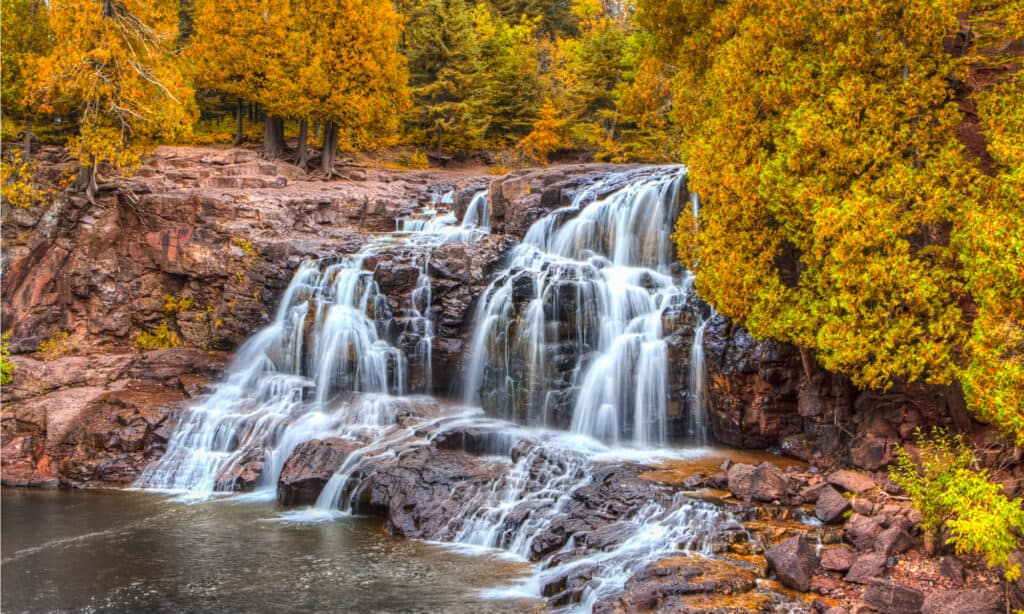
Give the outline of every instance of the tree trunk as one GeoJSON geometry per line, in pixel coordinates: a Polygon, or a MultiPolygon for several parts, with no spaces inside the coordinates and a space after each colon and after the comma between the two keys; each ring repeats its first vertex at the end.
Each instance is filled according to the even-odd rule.
{"type": "Polygon", "coordinates": [[[443,129],[441,125],[437,125],[437,156],[439,160],[443,157],[442,145],[442,137],[443,129]]]}
{"type": "Polygon", "coordinates": [[[971,417],[967,409],[962,386],[959,381],[955,381],[947,388],[945,396],[946,396],[947,407],[957,432],[965,434],[970,433],[972,425],[971,417]]]}
{"type": "Polygon", "coordinates": [[[80,167],[73,187],[75,191],[81,192],[85,194],[90,203],[95,204],[95,197],[97,190],[95,157],[91,157],[91,163],[80,167]]]}
{"type": "Polygon", "coordinates": [[[322,164],[321,169],[326,178],[331,178],[335,173],[334,168],[338,137],[338,125],[332,121],[327,121],[324,126],[324,133],[322,149],[322,164]]]}
{"type": "Polygon", "coordinates": [[[236,117],[236,132],[233,144],[236,147],[241,145],[244,140],[244,123],[245,113],[244,102],[240,97],[237,102],[236,117]]]}
{"type": "Polygon", "coordinates": [[[264,158],[272,160],[281,158],[285,153],[287,148],[284,139],[284,120],[277,116],[267,115],[264,122],[264,135],[263,154],[264,158]]]}
{"type": "Polygon", "coordinates": [[[308,136],[308,121],[304,119],[300,121],[298,140],[295,157],[295,162],[297,166],[305,170],[308,159],[308,150],[307,146],[308,136]]]}
{"type": "Polygon", "coordinates": [[[27,118],[26,123],[24,137],[24,161],[27,163],[30,159],[32,155],[32,118],[27,118]]]}

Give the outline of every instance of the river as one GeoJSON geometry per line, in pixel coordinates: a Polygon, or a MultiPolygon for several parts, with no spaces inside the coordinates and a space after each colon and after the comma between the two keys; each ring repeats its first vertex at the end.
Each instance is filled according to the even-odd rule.
{"type": "Polygon", "coordinates": [[[284,523],[274,503],[221,498],[186,505],[167,496],[136,492],[3,489],[2,502],[2,609],[4,613],[38,612],[517,612],[531,609],[537,602],[526,600],[496,600],[484,596],[486,589],[506,586],[530,573],[530,566],[493,555],[465,555],[442,546],[388,536],[377,519],[345,517],[329,523],[284,523]]]}

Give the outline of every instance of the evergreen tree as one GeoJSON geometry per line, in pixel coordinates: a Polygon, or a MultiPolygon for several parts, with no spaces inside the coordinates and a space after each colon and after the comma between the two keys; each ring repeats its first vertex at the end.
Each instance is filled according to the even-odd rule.
{"type": "Polygon", "coordinates": [[[480,3],[474,11],[474,29],[478,50],[478,64],[470,97],[475,108],[482,109],[487,122],[484,137],[486,144],[500,146],[509,145],[528,133],[538,114],[537,93],[539,89],[537,52],[534,38],[536,23],[527,18],[513,25],[506,23],[500,16],[492,14],[486,4],[480,3]]]}
{"type": "Polygon", "coordinates": [[[414,111],[410,118],[410,128],[417,141],[424,142],[433,141],[440,157],[446,147],[463,151],[479,141],[485,128],[472,99],[479,51],[475,38],[471,11],[464,0],[419,0],[410,10],[408,27],[405,34],[404,49],[409,61],[410,87],[414,102],[414,111]]]}

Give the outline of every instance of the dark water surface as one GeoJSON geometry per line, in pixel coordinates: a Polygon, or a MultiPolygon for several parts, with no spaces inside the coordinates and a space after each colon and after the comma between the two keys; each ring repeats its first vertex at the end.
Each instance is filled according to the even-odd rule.
{"type": "Polygon", "coordinates": [[[0,604],[4,614],[23,612],[484,612],[515,612],[533,609],[537,602],[487,599],[481,593],[486,589],[507,586],[530,574],[528,566],[491,556],[468,556],[434,545],[388,536],[377,519],[345,518],[314,524],[282,523],[274,503],[222,499],[187,505],[162,495],[132,492],[94,492],[3,489],[0,604]]]}

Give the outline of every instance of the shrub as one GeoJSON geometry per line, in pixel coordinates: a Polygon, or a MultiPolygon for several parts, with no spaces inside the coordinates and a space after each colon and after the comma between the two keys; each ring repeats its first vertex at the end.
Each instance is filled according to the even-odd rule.
{"type": "Polygon", "coordinates": [[[0,337],[0,385],[8,385],[12,383],[15,369],[14,364],[10,362],[9,358],[10,352],[8,344],[11,335],[9,331],[0,337]]]}
{"type": "Polygon", "coordinates": [[[241,249],[247,256],[253,257],[258,253],[250,240],[239,237],[232,237],[232,243],[241,249]]]}
{"type": "Polygon", "coordinates": [[[936,540],[945,526],[949,533],[948,544],[953,546],[957,554],[976,553],[984,556],[989,566],[1004,565],[1006,580],[1014,581],[1021,576],[1020,564],[1009,564],[1009,559],[1019,543],[1019,533],[1024,531],[1024,511],[1021,498],[1011,500],[1002,494],[1000,484],[990,481],[986,469],[975,470],[976,458],[960,435],[951,435],[943,429],[934,428],[928,438],[916,431],[920,454],[916,462],[904,448],[897,448],[897,465],[890,473],[892,480],[910,495],[914,507],[922,516],[921,527],[932,540],[936,540]]]}
{"type": "Polygon", "coordinates": [[[38,350],[44,361],[49,361],[61,356],[72,353],[73,348],[73,344],[67,331],[57,329],[52,331],[46,339],[40,343],[38,350]]]}
{"type": "Polygon", "coordinates": [[[0,186],[2,186],[2,198],[13,207],[27,208],[52,196],[53,191],[41,187],[37,181],[38,171],[38,164],[33,161],[24,159],[23,151],[17,150],[0,161],[0,186]]]}
{"type": "Polygon", "coordinates": [[[144,351],[156,349],[166,349],[180,346],[181,342],[176,332],[170,328],[167,321],[163,321],[153,332],[142,331],[137,334],[133,343],[136,348],[140,351],[144,351]]]}

